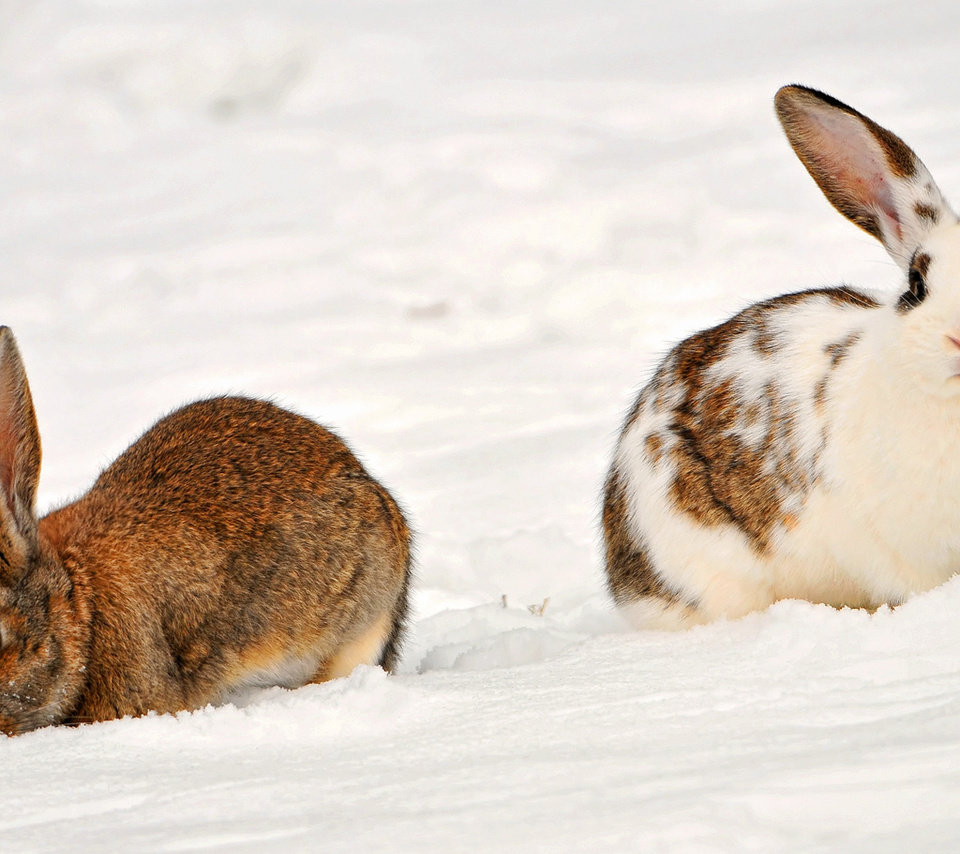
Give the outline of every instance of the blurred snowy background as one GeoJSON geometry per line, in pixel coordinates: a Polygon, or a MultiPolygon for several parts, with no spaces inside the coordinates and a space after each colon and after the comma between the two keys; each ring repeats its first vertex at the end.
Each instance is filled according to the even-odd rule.
{"type": "Polygon", "coordinates": [[[728,3],[540,0],[0,0],[0,322],[14,327],[28,369],[44,444],[41,507],[69,499],[159,415],[193,398],[230,391],[271,397],[337,430],[404,503],[419,534],[415,618],[400,677],[362,669],[348,680],[265,696],[253,706],[36,733],[0,744],[0,851],[29,851],[955,851],[960,842],[960,584],[953,582],[894,611],[868,615],[788,602],[746,620],[675,635],[627,632],[603,595],[597,495],[623,412],[670,344],[763,296],[840,281],[893,288],[898,273],[878,245],[830,209],[791,152],[772,115],[772,95],[781,84],[801,81],[844,99],[895,131],[917,150],[948,195],[960,200],[960,7],[950,1],[873,4],[858,0],[732,0],[728,3]],[[542,617],[526,609],[550,598],[542,617]]]}

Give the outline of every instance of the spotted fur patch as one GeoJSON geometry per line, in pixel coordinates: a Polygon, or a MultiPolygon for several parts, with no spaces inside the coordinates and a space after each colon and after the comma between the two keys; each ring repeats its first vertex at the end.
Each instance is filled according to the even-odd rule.
{"type": "Polygon", "coordinates": [[[676,472],[671,488],[671,496],[676,506],[705,525],[733,524],[745,532],[758,552],[766,551],[772,531],[783,519],[783,493],[804,490],[812,477],[800,459],[794,435],[797,421],[796,412],[786,401],[775,384],[769,384],[764,391],[762,405],[766,430],[758,446],[748,445],[735,430],[739,413],[745,403],[737,397],[732,381],[727,380],[717,385],[705,388],[678,410],[672,429],[680,437],[670,453],[676,472]]]}
{"type": "Polygon", "coordinates": [[[914,212],[919,218],[925,220],[934,225],[938,224],[940,217],[939,211],[932,206],[918,201],[914,206],[914,212]]]}
{"type": "MultiPolygon", "coordinates": [[[[735,377],[714,370],[730,352],[738,338],[749,340],[754,353],[763,358],[774,355],[782,345],[777,333],[776,314],[812,299],[826,299],[839,307],[878,308],[879,302],[847,286],[793,293],[751,306],[721,325],[695,334],[673,349],[646,390],[672,388],[675,392],[675,405],[659,412],[669,414],[668,439],[659,436],[655,444],[656,457],[665,450],[676,471],[669,492],[675,506],[707,526],[733,524],[744,532],[758,552],[767,551],[773,531],[785,523],[787,496],[808,491],[816,477],[809,455],[805,461],[799,445],[800,417],[798,407],[775,381],[768,382],[760,393],[745,397],[735,377]]],[[[862,334],[858,331],[823,347],[832,370],[843,361],[862,334]]],[[[828,386],[824,378],[813,390],[815,408],[823,408],[828,386]]],[[[639,401],[633,418],[640,415],[639,401]]]]}
{"type": "Polygon", "coordinates": [[[646,546],[631,534],[628,525],[625,489],[618,473],[614,469],[609,475],[606,483],[603,516],[608,586],[616,602],[622,605],[643,597],[658,597],[669,602],[680,601],[678,596],[664,584],[656,572],[646,546]]]}
{"type": "Polygon", "coordinates": [[[846,357],[851,349],[860,339],[862,335],[862,331],[857,331],[852,333],[840,341],[825,345],[824,350],[825,354],[829,357],[831,369],[835,369],[846,357]]]}
{"type": "Polygon", "coordinates": [[[822,412],[826,402],[826,397],[828,385],[828,377],[824,376],[817,383],[814,388],[813,402],[816,409],[822,412]]]}
{"type": "Polygon", "coordinates": [[[651,433],[647,437],[644,443],[647,455],[654,466],[658,465],[663,456],[664,450],[664,443],[662,437],[655,433],[651,433]]]}

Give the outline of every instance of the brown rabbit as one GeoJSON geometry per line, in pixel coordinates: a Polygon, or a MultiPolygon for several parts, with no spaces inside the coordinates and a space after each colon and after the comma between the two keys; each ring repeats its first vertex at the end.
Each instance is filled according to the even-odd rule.
{"type": "Polygon", "coordinates": [[[50,724],[100,721],[152,711],[173,712],[227,701],[259,686],[292,687],[345,675],[360,663],[395,666],[405,619],[410,568],[410,534],[403,515],[389,493],[369,475],[340,439],[312,421],[261,401],[228,396],[193,403],[161,419],[100,475],[88,494],[37,521],[34,506],[41,456],[39,436],[26,374],[11,330],[0,326],[0,731],[12,735],[50,724]]]}

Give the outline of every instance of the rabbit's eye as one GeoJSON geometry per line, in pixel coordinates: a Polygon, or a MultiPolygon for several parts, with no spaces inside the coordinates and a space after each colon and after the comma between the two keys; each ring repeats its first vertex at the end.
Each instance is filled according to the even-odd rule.
{"type": "Polygon", "coordinates": [[[898,312],[904,313],[921,304],[928,294],[925,278],[930,262],[930,256],[924,253],[917,253],[912,260],[908,275],[908,290],[901,295],[898,304],[898,312]]]}
{"type": "Polygon", "coordinates": [[[921,302],[927,295],[927,288],[926,283],[922,275],[915,269],[910,271],[908,280],[909,288],[909,292],[915,299],[917,303],[921,302]]]}

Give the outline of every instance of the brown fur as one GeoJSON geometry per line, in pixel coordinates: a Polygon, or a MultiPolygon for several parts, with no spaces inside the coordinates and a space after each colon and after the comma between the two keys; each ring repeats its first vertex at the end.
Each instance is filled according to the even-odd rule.
{"type": "Polygon", "coordinates": [[[656,432],[648,435],[645,441],[645,449],[650,460],[654,466],[658,465],[663,456],[664,449],[663,446],[663,439],[656,432]]]}
{"type": "Polygon", "coordinates": [[[847,356],[851,348],[859,341],[862,334],[861,332],[855,332],[840,341],[829,344],[824,347],[824,351],[830,360],[830,368],[835,369],[847,356]]]}
{"type": "Polygon", "coordinates": [[[709,526],[733,523],[747,534],[758,551],[765,551],[771,530],[782,522],[781,494],[790,484],[804,481],[805,475],[796,457],[792,433],[795,417],[779,397],[775,386],[768,387],[765,397],[769,427],[762,443],[754,448],[741,441],[734,432],[741,404],[733,392],[730,380],[708,389],[699,397],[687,400],[677,411],[675,430],[680,438],[671,453],[676,472],[670,494],[677,507],[709,526]],[[770,472],[767,462],[774,457],[778,462],[770,472]]]}
{"type": "Polygon", "coordinates": [[[766,325],[762,325],[755,330],[753,338],[753,344],[754,348],[759,355],[766,357],[775,355],[779,349],[779,347],[776,336],[766,325]]]}
{"type": "Polygon", "coordinates": [[[831,288],[801,292],[804,296],[811,294],[821,294],[828,297],[832,302],[839,306],[848,305],[863,308],[879,308],[881,303],[868,295],[847,286],[840,286],[831,288]]]}
{"type": "Polygon", "coordinates": [[[921,277],[926,278],[928,274],[930,265],[932,261],[931,256],[925,252],[917,252],[914,257],[911,264],[911,268],[917,271],[921,277]]]}
{"type": "MultiPolygon", "coordinates": [[[[242,398],[217,398],[191,404],[160,420],[102,473],[87,495],[30,525],[14,525],[8,500],[0,500],[0,546],[4,551],[0,617],[13,639],[0,653],[0,730],[11,734],[49,723],[97,721],[154,711],[172,712],[216,702],[248,681],[264,685],[270,670],[292,660],[316,664],[305,681],[324,678],[326,664],[363,639],[367,649],[382,648],[377,661],[388,669],[395,665],[403,628],[410,571],[410,536],[404,517],[387,491],[370,477],[342,441],[315,423],[266,402],[242,398]],[[370,640],[376,625],[384,637],[370,640]]],[[[21,406],[0,407],[0,485],[34,479],[19,500],[31,519],[39,460],[39,440],[25,379],[10,331],[0,327],[0,388],[21,386],[21,406]]]]}
{"type": "Polygon", "coordinates": [[[934,224],[938,224],[940,217],[939,211],[936,208],[918,201],[914,206],[914,211],[919,218],[927,220],[934,224]]]}
{"type": "Polygon", "coordinates": [[[814,394],[813,399],[814,405],[817,411],[822,413],[824,407],[826,402],[827,392],[829,381],[828,377],[824,375],[817,383],[814,389],[814,394]]]}

